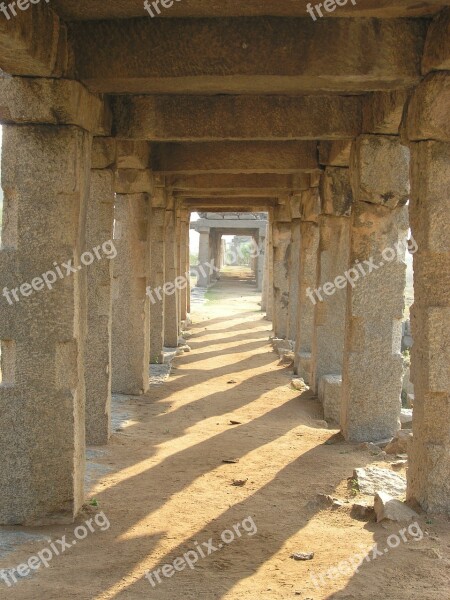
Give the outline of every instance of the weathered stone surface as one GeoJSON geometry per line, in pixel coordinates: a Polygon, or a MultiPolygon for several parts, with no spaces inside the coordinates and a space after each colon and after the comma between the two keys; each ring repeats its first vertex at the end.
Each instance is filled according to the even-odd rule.
{"type": "MultiPolygon", "coordinates": [[[[84,417],[84,351],[86,308],[86,269],[82,269],[57,282],[50,291],[41,281],[31,295],[10,306],[5,298],[0,305],[0,332],[3,376],[0,388],[0,409],[2,428],[0,438],[0,454],[2,458],[0,473],[0,523],[9,525],[72,522],[84,501],[83,484],[85,448],[84,417]]],[[[84,250],[85,213],[88,189],[90,137],[86,132],[76,127],[16,126],[3,126],[2,167],[2,186],[4,194],[2,249],[0,253],[2,284],[10,289],[32,281],[58,264],[72,260],[75,266],[80,266],[79,258],[84,250]]]]}
{"type": "Polygon", "coordinates": [[[437,15],[429,27],[426,39],[422,64],[422,70],[425,75],[431,71],[450,70],[450,8],[446,8],[437,15]]]}
{"type": "Polygon", "coordinates": [[[116,193],[125,194],[147,193],[152,194],[154,187],[154,182],[152,173],[150,169],[141,170],[135,169],[119,169],[116,171],[115,186],[116,193]]]}
{"type": "MultiPolygon", "coordinates": [[[[166,210],[165,215],[165,233],[164,237],[165,245],[165,275],[164,273],[165,282],[174,282],[177,276],[177,249],[176,245],[177,241],[176,232],[176,218],[175,211],[171,210],[166,210]]],[[[164,344],[168,347],[178,347],[179,329],[178,297],[176,293],[170,294],[164,294],[164,344]]],[[[208,261],[210,257],[208,254],[208,261]]]]}
{"type": "Polygon", "coordinates": [[[356,481],[360,492],[367,495],[373,495],[381,491],[386,492],[396,499],[404,496],[406,492],[406,479],[390,470],[372,466],[364,468],[357,468],[354,470],[353,477],[356,481]]]}
{"type": "Polygon", "coordinates": [[[284,338],[288,337],[288,321],[289,299],[289,260],[291,241],[291,226],[290,222],[279,221],[279,211],[275,211],[275,221],[273,227],[274,262],[273,271],[274,300],[273,311],[273,328],[276,336],[280,338],[284,338]]]}
{"type": "Polygon", "coordinates": [[[409,175],[409,149],[400,144],[399,138],[392,136],[386,136],[364,135],[357,138],[352,148],[350,174],[355,202],[365,202],[393,208],[404,205],[408,201],[410,192],[409,175]]]}
{"type": "Polygon", "coordinates": [[[319,400],[322,402],[325,420],[334,424],[339,424],[340,422],[341,401],[342,385],[342,377],[339,375],[325,375],[319,379],[318,394],[319,400]]]}
{"type": "Polygon", "coordinates": [[[321,201],[318,187],[314,187],[300,194],[299,215],[302,221],[317,224],[321,210],[321,201]]]}
{"type": "Polygon", "coordinates": [[[404,429],[405,430],[399,430],[392,441],[385,447],[386,454],[397,454],[408,453],[413,438],[412,431],[404,429]]]}
{"type": "Polygon", "coordinates": [[[150,161],[151,147],[149,143],[145,141],[119,140],[118,138],[117,143],[117,165],[118,169],[133,169],[142,170],[147,169],[150,165],[150,161]]]}
{"type": "Polygon", "coordinates": [[[115,167],[116,161],[116,155],[117,151],[115,138],[107,137],[95,137],[93,140],[91,156],[91,165],[92,169],[106,169],[115,167]]]}
{"type": "Polygon", "coordinates": [[[121,138],[155,141],[207,141],[228,140],[232,141],[247,140],[288,140],[351,139],[361,133],[362,113],[362,103],[359,97],[319,96],[301,96],[297,97],[277,96],[116,96],[113,108],[117,130],[116,135],[121,138]]]}
{"type": "Polygon", "coordinates": [[[428,75],[415,90],[410,101],[406,115],[405,113],[406,123],[404,130],[409,141],[427,140],[450,141],[450,72],[439,72],[428,75]]]}
{"type": "MultiPolygon", "coordinates": [[[[87,301],[88,331],[86,341],[85,363],[86,397],[86,444],[91,445],[107,445],[111,432],[111,341],[112,319],[112,289],[113,259],[103,255],[101,260],[94,261],[87,271],[88,296],[87,301]]],[[[90,192],[87,212],[86,235],[86,248],[92,249],[113,239],[114,202],[114,176],[112,170],[103,170],[92,170],[90,176],[90,192]]],[[[114,250],[113,246],[108,245],[108,251],[114,250]]]]}
{"type": "Polygon", "coordinates": [[[371,94],[365,98],[363,106],[363,133],[379,134],[398,135],[404,109],[408,96],[408,90],[397,90],[390,92],[378,92],[371,94]]]}
{"type": "Polygon", "coordinates": [[[330,167],[326,167],[321,180],[320,190],[322,205],[322,212],[327,215],[333,215],[339,217],[350,216],[353,202],[353,195],[348,168],[330,167]]]}
{"type": "Polygon", "coordinates": [[[274,19],[269,17],[249,19],[150,19],[92,22],[71,25],[74,43],[77,73],[90,89],[103,93],[180,94],[298,94],[298,90],[320,92],[356,92],[402,88],[418,82],[426,25],[423,21],[410,19],[373,21],[322,18],[315,22],[305,15],[302,19],[274,19]],[[353,40],[364,39],[364,52],[355,51],[353,40]],[[145,40],[151,40],[151,53],[145,40]],[[105,53],[106,40],[109,49],[105,53]]]}
{"type": "MultiPolygon", "coordinates": [[[[306,17],[307,0],[246,0],[245,4],[237,0],[210,0],[206,3],[202,0],[190,0],[186,2],[176,2],[167,10],[160,9],[159,18],[170,17],[236,17],[240,16],[255,17],[268,15],[282,17],[306,17]]],[[[429,15],[438,12],[446,0],[436,3],[435,1],[418,4],[416,0],[391,0],[387,3],[376,0],[365,0],[364,3],[348,3],[333,12],[326,13],[327,18],[344,16],[352,18],[358,16],[387,18],[429,15]]],[[[107,6],[95,3],[90,0],[53,0],[55,5],[62,17],[68,20],[82,20],[111,19],[141,17],[143,13],[142,0],[110,0],[107,6]]]]}
{"type": "Polygon", "coordinates": [[[434,512],[450,512],[450,393],[450,346],[448,342],[450,338],[450,234],[447,217],[450,213],[450,143],[428,141],[411,144],[412,164],[411,173],[412,189],[410,212],[412,232],[418,248],[414,256],[414,275],[415,299],[411,320],[414,343],[412,350],[412,368],[415,397],[414,404],[413,441],[409,455],[410,461],[408,472],[408,498],[419,502],[424,509],[434,512]]]}
{"type": "Polygon", "coordinates": [[[318,169],[317,151],[315,142],[293,141],[295,142],[230,142],[190,143],[182,144],[178,143],[152,144],[152,170],[168,174],[202,174],[210,172],[215,173],[273,173],[288,174],[313,171],[318,169]]]}
{"type": "Polygon", "coordinates": [[[355,441],[374,441],[393,437],[400,428],[401,393],[403,369],[403,361],[401,353],[401,340],[406,266],[405,261],[405,251],[408,226],[408,216],[406,207],[390,210],[384,207],[357,201],[353,207],[350,257],[349,264],[353,265],[354,287],[348,285],[347,292],[346,330],[343,366],[343,383],[341,424],[346,438],[355,441]],[[370,259],[373,263],[372,272],[367,267],[362,276],[356,265],[370,259]]]}
{"type": "Polygon", "coordinates": [[[49,4],[42,1],[38,4],[34,3],[25,10],[17,10],[17,15],[8,19],[2,13],[0,21],[0,68],[6,73],[13,75],[48,77],[52,76],[58,77],[65,73],[68,66],[67,30],[49,4]]]}
{"type": "Polygon", "coordinates": [[[375,493],[374,502],[374,508],[376,515],[377,523],[386,520],[401,522],[406,522],[419,517],[417,513],[405,504],[384,491],[379,491],[375,493]]]}
{"type": "MultiPolygon", "coordinates": [[[[317,260],[317,281],[314,287],[319,289],[316,293],[311,289],[305,301],[314,304],[314,332],[312,346],[312,388],[317,393],[322,376],[342,375],[345,338],[347,289],[347,281],[343,275],[349,267],[351,222],[350,218],[321,215],[319,219],[319,227],[320,235],[317,260]],[[340,287],[336,286],[335,282],[339,283],[340,287]]],[[[330,393],[330,413],[335,423],[340,423],[340,416],[333,411],[340,408],[340,390],[338,403],[335,407],[336,394],[330,393]]]]}
{"type": "Polygon", "coordinates": [[[148,271],[148,254],[149,202],[146,194],[130,194],[126,195],[116,194],[115,201],[115,243],[117,250],[117,256],[114,263],[112,351],[112,393],[138,395],[147,391],[149,384],[148,367],[150,360],[150,353],[149,298],[146,294],[148,271]]]}
{"type": "Polygon", "coordinates": [[[109,135],[111,128],[111,115],[108,105],[98,97],[90,93],[83,85],[76,81],[36,78],[2,77],[0,81],[0,119],[3,123],[63,125],[76,125],[96,135],[109,135]]]}
{"type": "Polygon", "coordinates": [[[402,408],[400,418],[403,430],[407,424],[409,427],[412,423],[413,417],[413,410],[411,409],[406,409],[402,408]]]}
{"type": "Polygon", "coordinates": [[[352,142],[347,140],[340,141],[322,141],[319,145],[319,162],[323,165],[341,167],[348,167],[350,163],[350,157],[352,142]]]}

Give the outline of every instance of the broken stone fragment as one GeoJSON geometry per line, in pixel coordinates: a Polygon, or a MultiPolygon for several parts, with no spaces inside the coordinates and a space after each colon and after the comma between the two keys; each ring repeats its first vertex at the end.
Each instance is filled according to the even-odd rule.
{"type": "Polygon", "coordinates": [[[291,385],[295,390],[300,391],[304,391],[309,389],[309,386],[307,386],[303,378],[296,378],[291,381],[291,385]]]}
{"type": "Polygon", "coordinates": [[[399,430],[393,440],[386,446],[385,450],[387,454],[399,454],[408,453],[408,449],[413,437],[412,430],[408,429],[399,430]]]}
{"type": "Polygon", "coordinates": [[[388,520],[402,522],[411,520],[420,517],[417,513],[399,500],[394,498],[389,494],[383,491],[375,493],[374,504],[374,508],[377,519],[377,522],[387,519],[388,520]]]}
{"type": "Polygon", "coordinates": [[[384,490],[396,498],[403,497],[406,492],[406,479],[400,475],[394,473],[390,470],[377,467],[367,467],[365,468],[358,468],[354,470],[353,476],[361,493],[368,495],[373,495],[380,490],[384,490]]]}

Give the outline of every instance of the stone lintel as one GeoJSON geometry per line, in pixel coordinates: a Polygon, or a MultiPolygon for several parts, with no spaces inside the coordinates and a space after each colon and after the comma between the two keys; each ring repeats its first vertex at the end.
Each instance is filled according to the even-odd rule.
{"type": "Polygon", "coordinates": [[[79,82],[72,80],[64,80],[40,78],[2,77],[0,81],[0,122],[10,124],[75,125],[97,135],[110,135],[112,119],[108,104],[97,96],[91,93],[79,82]]]}
{"type": "Polygon", "coordinates": [[[77,74],[91,89],[98,92],[120,94],[287,94],[298,95],[298,91],[319,93],[338,92],[346,93],[396,89],[413,85],[420,80],[420,66],[427,22],[417,19],[368,20],[323,18],[315,22],[305,14],[304,18],[200,19],[152,19],[147,16],[141,19],[96,21],[70,24],[75,50],[77,74]],[[364,40],[364,50],[357,49],[342,40],[364,40]]]}
{"type": "Polygon", "coordinates": [[[317,143],[308,141],[274,142],[228,142],[152,144],[152,167],[154,171],[168,174],[187,174],[224,173],[234,174],[245,173],[266,173],[291,174],[306,172],[313,172],[319,169],[317,157],[317,143]]]}
{"type": "Polygon", "coordinates": [[[113,105],[114,118],[118,137],[129,139],[143,139],[151,141],[192,141],[287,140],[352,139],[361,133],[362,113],[362,100],[356,96],[299,96],[295,97],[281,96],[158,96],[116,96],[113,105]]]}
{"type": "Polygon", "coordinates": [[[121,194],[132,194],[147,193],[152,194],[154,190],[154,182],[152,173],[150,169],[143,170],[133,169],[119,169],[116,171],[115,184],[115,192],[121,194]]]}

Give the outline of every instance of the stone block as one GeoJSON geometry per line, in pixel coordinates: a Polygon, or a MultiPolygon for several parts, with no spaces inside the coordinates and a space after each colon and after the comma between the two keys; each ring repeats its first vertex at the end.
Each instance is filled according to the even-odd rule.
{"type": "Polygon", "coordinates": [[[146,193],[153,194],[154,184],[152,172],[148,169],[144,170],[130,169],[119,169],[116,171],[115,186],[115,192],[121,194],[133,194],[146,193]]]}
{"type": "Polygon", "coordinates": [[[148,168],[150,163],[150,146],[148,142],[142,141],[132,141],[117,139],[117,169],[129,169],[144,170],[148,168]]]}
{"type": "Polygon", "coordinates": [[[406,204],[410,195],[409,170],[409,160],[410,156],[409,149],[400,144],[399,138],[392,136],[365,135],[357,138],[352,147],[350,175],[355,202],[364,202],[378,204],[392,209],[406,204]]]}
{"type": "Polygon", "coordinates": [[[297,373],[303,379],[308,386],[311,380],[311,352],[301,352],[299,355],[299,360],[298,364],[297,373]]]}
{"type": "Polygon", "coordinates": [[[405,117],[406,121],[403,128],[408,141],[431,140],[450,142],[450,72],[436,72],[428,75],[415,89],[410,101],[405,117]]]}
{"type": "Polygon", "coordinates": [[[380,522],[384,520],[388,520],[398,522],[407,522],[419,518],[419,515],[413,510],[405,504],[384,491],[379,491],[375,494],[374,501],[374,508],[377,522],[380,522]]]}
{"type": "Polygon", "coordinates": [[[428,29],[422,61],[422,71],[425,75],[431,71],[450,71],[450,8],[447,7],[437,14],[428,29]]]}
{"type": "Polygon", "coordinates": [[[321,165],[340,167],[348,167],[350,163],[350,157],[352,142],[349,140],[338,140],[336,141],[321,141],[319,144],[319,161],[321,165]]]}
{"type": "Polygon", "coordinates": [[[326,421],[339,425],[340,421],[342,384],[342,377],[339,375],[326,375],[320,378],[318,394],[319,399],[322,403],[324,410],[324,417],[326,421]]]}
{"type": "Polygon", "coordinates": [[[115,167],[116,159],[116,142],[115,138],[107,137],[94,137],[92,146],[91,161],[91,169],[106,169],[115,167]]]}
{"type": "Polygon", "coordinates": [[[25,78],[13,77],[11,78],[0,78],[0,120],[4,123],[56,125],[75,125],[96,135],[109,135],[111,130],[112,118],[108,103],[91,93],[78,81],[38,78],[25,78]]]}
{"type": "Polygon", "coordinates": [[[353,198],[352,188],[350,183],[349,168],[327,167],[324,172],[322,177],[320,189],[320,194],[322,205],[322,213],[327,215],[342,216],[349,216],[352,210],[353,198]]]}
{"type": "Polygon", "coordinates": [[[376,92],[367,96],[364,101],[363,108],[363,132],[373,134],[398,135],[405,105],[408,98],[409,92],[403,89],[394,91],[382,92],[376,92]]]}

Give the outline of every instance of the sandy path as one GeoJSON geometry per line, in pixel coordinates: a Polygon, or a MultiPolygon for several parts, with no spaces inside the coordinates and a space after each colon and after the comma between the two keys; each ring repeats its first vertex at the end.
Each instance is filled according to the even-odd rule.
{"type": "MultiPolygon", "coordinates": [[[[355,467],[377,462],[368,452],[342,442],[334,431],[317,428],[313,420],[321,418],[320,407],[308,392],[302,395],[290,388],[291,372],[279,364],[268,343],[270,324],[261,318],[257,297],[249,283],[222,281],[206,295],[209,301],[195,313],[189,343],[193,351],[179,358],[170,380],[143,397],[123,399],[132,418],[124,430],[114,435],[110,445],[96,453],[100,476],[92,492],[110,522],[109,530],[92,533],[43,568],[9,588],[0,580],[0,598],[27,599],[82,599],[91,600],[153,598],[160,600],[189,599],[280,599],[291,598],[379,600],[442,600],[450,596],[449,575],[450,526],[444,518],[420,519],[420,526],[429,533],[421,542],[410,541],[365,564],[358,574],[339,574],[317,590],[309,576],[334,566],[376,543],[384,550],[387,537],[400,529],[400,525],[384,525],[355,520],[350,515],[352,498],[346,484],[355,467]],[[204,555],[213,548],[224,545],[198,561],[194,571],[188,568],[164,578],[160,570],[161,583],[152,584],[143,576],[201,546],[204,555]],[[349,502],[337,510],[323,509],[315,502],[318,493],[331,494],[349,502]],[[221,543],[221,532],[241,523],[233,542],[221,543]],[[293,552],[316,552],[313,561],[298,562],[289,558],[293,552]],[[231,486],[233,479],[249,479],[243,487],[231,486]],[[237,464],[223,464],[223,459],[240,459],[237,464]]],[[[30,540],[0,559],[0,568],[9,568],[24,561],[47,545],[43,540],[30,540]]],[[[74,526],[22,531],[72,540],[74,526]]],[[[86,515],[76,522],[82,525],[86,515]]]]}

